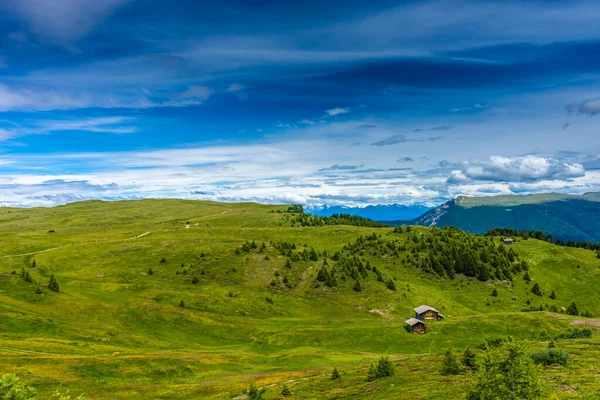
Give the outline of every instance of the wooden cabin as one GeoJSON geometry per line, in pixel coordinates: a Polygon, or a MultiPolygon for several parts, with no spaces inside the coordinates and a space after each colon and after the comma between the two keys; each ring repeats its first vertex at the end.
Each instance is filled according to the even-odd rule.
{"type": "Polygon", "coordinates": [[[504,244],[507,245],[512,245],[513,243],[513,239],[509,238],[504,238],[503,241],[504,244]]]}
{"type": "Polygon", "coordinates": [[[441,320],[445,318],[439,311],[432,307],[426,305],[422,305],[414,309],[415,313],[415,319],[422,321],[429,319],[437,320],[441,320]]]}
{"type": "Polygon", "coordinates": [[[426,324],[422,321],[414,318],[410,318],[410,319],[406,321],[408,331],[411,333],[420,334],[426,333],[426,324]]]}

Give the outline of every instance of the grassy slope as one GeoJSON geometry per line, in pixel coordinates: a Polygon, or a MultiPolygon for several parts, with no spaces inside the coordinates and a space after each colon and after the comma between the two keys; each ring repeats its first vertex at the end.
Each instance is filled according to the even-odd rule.
{"type": "MultiPolygon", "coordinates": [[[[17,372],[46,393],[62,384],[76,392],[84,391],[92,398],[221,398],[235,395],[250,382],[275,385],[269,392],[273,397],[287,379],[299,398],[390,398],[410,390],[412,398],[454,398],[464,387],[465,377],[447,378],[438,376],[439,352],[451,345],[459,349],[480,344],[485,338],[509,335],[532,340],[541,330],[564,331],[575,318],[545,313],[521,313],[526,301],[566,306],[573,300],[600,315],[596,288],[600,282],[600,262],[594,253],[579,249],[561,248],[533,240],[516,243],[515,248],[531,265],[530,275],[545,291],[544,299],[530,294],[530,286],[518,277],[513,285],[496,283],[500,296],[491,298],[491,284],[461,278],[454,281],[431,278],[390,259],[370,258],[371,263],[397,279],[398,292],[391,292],[371,277],[362,293],[353,292],[349,281],[333,289],[312,287],[319,262],[296,262],[291,269],[284,268],[285,258],[269,245],[265,254],[234,254],[233,250],[247,240],[268,241],[284,240],[332,252],[359,236],[376,232],[392,236],[391,229],[347,227],[290,228],[282,214],[268,212],[286,207],[168,200],[148,200],[132,202],[86,202],[48,209],[0,209],[0,255],[18,255],[52,248],[39,254],[0,258],[0,370],[17,372]],[[427,336],[406,334],[403,323],[413,307],[424,303],[438,306],[448,317],[447,321],[431,324],[427,336]],[[364,367],[381,354],[390,354],[402,372],[395,377],[374,383],[364,383],[364,367]],[[29,270],[35,280],[46,284],[51,273],[57,276],[63,293],[34,294],[35,285],[26,283],[9,272],[29,267],[35,258],[38,268],[29,270]],[[268,286],[277,268],[297,285],[292,289],[268,286]],[[330,381],[324,376],[334,365],[344,370],[343,383],[330,381]],[[430,372],[425,384],[417,384],[414,378],[430,372]],[[191,274],[176,276],[183,262],[191,274]],[[190,278],[195,274],[201,279],[199,285],[191,285],[190,278]],[[557,293],[557,301],[547,298],[552,289],[557,293]],[[176,307],[183,298],[187,308],[176,307]],[[274,304],[266,303],[265,296],[273,298],[274,304]],[[146,275],[151,266],[155,275],[146,275]],[[165,255],[167,264],[158,262],[165,255]]],[[[585,364],[595,353],[599,341],[565,341],[577,358],[567,369],[548,372],[553,388],[569,396],[560,379],[583,383],[578,389],[593,388],[594,373],[585,364]]]]}

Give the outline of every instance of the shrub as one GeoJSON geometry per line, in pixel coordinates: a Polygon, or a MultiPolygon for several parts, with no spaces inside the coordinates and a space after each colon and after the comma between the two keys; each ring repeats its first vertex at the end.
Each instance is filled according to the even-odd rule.
{"type": "Polygon", "coordinates": [[[393,376],[395,372],[392,364],[387,357],[382,356],[378,362],[377,368],[371,364],[369,370],[367,380],[369,381],[373,381],[379,378],[393,376]]]}
{"type": "Polygon", "coordinates": [[[47,286],[49,290],[56,292],[60,292],[60,288],[58,283],[56,279],[53,274],[52,274],[49,281],[48,286],[47,286]]]}
{"type": "Polygon", "coordinates": [[[265,297],[265,301],[270,304],[274,304],[274,300],[273,299],[269,297],[265,297]]]}
{"type": "Polygon", "coordinates": [[[566,365],[568,358],[568,354],[564,349],[553,347],[530,353],[531,358],[535,364],[543,365],[546,366],[555,364],[566,365]]]}
{"type": "Polygon", "coordinates": [[[286,384],[284,384],[281,393],[281,395],[285,397],[288,397],[292,395],[292,393],[291,391],[286,384]]]}
{"type": "Polygon", "coordinates": [[[257,388],[254,384],[251,384],[249,388],[246,391],[246,393],[248,400],[260,400],[264,399],[262,395],[266,392],[266,388],[260,388],[262,389],[257,388]]]}
{"type": "Polygon", "coordinates": [[[338,368],[334,368],[331,375],[331,379],[333,380],[337,380],[341,378],[341,377],[337,369],[338,368]]]}
{"type": "Polygon", "coordinates": [[[491,294],[491,296],[496,297],[498,297],[498,292],[496,288],[494,288],[491,294]]]}
{"type": "Polygon", "coordinates": [[[592,311],[588,309],[586,309],[581,312],[581,316],[588,318],[594,318],[594,315],[592,311]]]}
{"type": "Polygon", "coordinates": [[[450,348],[444,353],[444,358],[442,364],[442,369],[441,371],[442,375],[456,375],[460,372],[460,368],[453,350],[454,349],[450,348]]]}

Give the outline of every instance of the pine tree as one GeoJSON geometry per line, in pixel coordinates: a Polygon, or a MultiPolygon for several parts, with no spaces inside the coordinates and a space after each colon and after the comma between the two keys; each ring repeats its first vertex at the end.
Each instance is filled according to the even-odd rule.
{"type": "Polygon", "coordinates": [[[333,380],[337,380],[341,378],[341,377],[337,369],[338,368],[334,368],[331,375],[331,379],[333,380]]]}
{"type": "Polygon", "coordinates": [[[491,294],[491,296],[496,297],[498,297],[498,292],[496,288],[494,288],[491,294]]]}
{"type": "Polygon", "coordinates": [[[289,258],[288,260],[287,258],[285,266],[287,268],[292,268],[292,266],[289,258]]]}
{"type": "Polygon", "coordinates": [[[567,309],[567,314],[572,315],[579,315],[579,312],[577,307],[575,303],[576,302],[572,302],[570,306],[567,309]]]}
{"type": "Polygon", "coordinates": [[[377,369],[377,373],[378,377],[384,377],[393,376],[395,372],[392,364],[391,361],[389,361],[388,357],[384,357],[382,356],[379,361],[378,364],[377,369]]]}
{"type": "Polygon", "coordinates": [[[387,280],[386,285],[389,290],[396,291],[396,287],[394,281],[392,279],[388,279],[388,282],[387,280]]]}
{"type": "Polygon", "coordinates": [[[43,293],[40,287],[41,286],[37,286],[35,293],[37,294],[41,294],[43,293]]]}
{"type": "Polygon", "coordinates": [[[378,377],[377,375],[377,371],[373,364],[371,364],[369,368],[367,377],[367,381],[373,381],[377,379],[378,377]]]}
{"type": "Polygon", "coordinates": [[[167,261],[165,257],[163,256],[160,261],[160,263],[166,263],[167,261]]]}
{"type": "Polygon", "coordinates": [[[146,273],[149,275],[153,275],[153,271],[152,268],[149,268],[148,272],[146,273]]]}
{"type": "Polygon", "coordinates": [[[288,388],[287,384],[284,384],[282,389],[281,394],[282,396],[287,397],[292,396],[292,393],[290,389],[288,388]]]}
{"type": "Polygon", "coordinates": [[[31,269],[32,268],[36,268],[37,265],[35,260],[33,260],[32,265],[31,269]]]}
{"type": "Polygon", "coordinates": [[[30,274],[29,271],[25,271],[25,274],[23,280],[24,278],[24,281],[29,283],[33,282],[33,279],[30,274]]]}
{"type": "Polygon", "coordinates": [[[52,274],[49,281],[48,286],[47,286],[49,290],[56,292],[60,292],[60,288],[58,283],[54,275],[52,274]]]}
{"type": "Polygon", "coordinates": [[[193,275],[195,276],[193,277],[191,283],[193,284],[197,284],[199,283],[199,279],[198,279],[197,275],[193,275]]]}
{"type": "Polygon", "coordinates": [[[556,296],[554,290],[553,290],[550,295],[550,297],[549,295],[550,299],[554,299],[552,300],[556,299],[556,296]]]}
{"type": "Polygon", "coordinates": [[[317,276],[317,280],[321,282],[325,282],[327,279],[328,275],[327,270],[323,267],[321,268],[320,268],[318,273],[317,276]]]}
{"type": "Polygon", "coordinates": [[[362,292],[362,287],[359,280],[356,280],[356,281],[353,287],[353,290],[357,292],[362,292]]]}
{"type": "Polygon", "coordinates": [[[463,368],[466,371],[476,371],[477,369],[476,357],[475,353],[471,350],[469,346],[467,346],[463,354],[461,361],[463,368]]]}
{"type": "Polygon", "coordinates": [[[531,280],[531,279],[527,271],[524,275],[523,279],[527,282],[530,282],[531,280]]]}
{"type": "Polygon", "coordinates": [[[460,372],[460,368],[455,355],[452,348],[450,348],[445,352],[444,356],[442,369],[441,371],[442,375],[456,375],[460,372]]]}
{"type": "Polygon", "coordinates": [[[536,282],[533,287],[531,291],[534,294],[538,296],[542,296],[542,293],[538,283],[536,282]]]}
{"type": "Polygon", "coordinates": [[[180,309],[181,308],[185,308],[185,304],[183,300],[181,300],[179,304],[180,309]]]}

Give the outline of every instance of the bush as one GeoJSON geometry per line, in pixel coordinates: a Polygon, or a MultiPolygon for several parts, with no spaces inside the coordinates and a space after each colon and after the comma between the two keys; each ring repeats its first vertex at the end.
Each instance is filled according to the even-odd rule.
{"type": "Polygon", "coordinates": [[[395,372],[392,364],[387,357],[382,356],[378,362],[377,368],[372,364],[370,366],[367,379],[369,381],[373,381],[380,378],[385,377],[393,376],[395,372]]]}
{"type": "Polygon", "coordinates": [[[269,297],[265,297],[265,301],[270,304],[274,304],[274,300],[273,299],[269,297]]]}
{"type": "Polygon", "coordinates": [[[498,297],[498,292],[496,288],[494,288],[491,294],[491,296],[496,297],[498,297]]]}
{"type": "Polygon", "coordinates": [[[262,389],[257,388],[254,384],[251,384],[249,388],[245,390],[248,400],[264,400],[263,395],[266,391],[266,388],[260,388],[262,389]]]}
{"type": "Polygon", "coordinates": [[[37,393],[35,389],[27,385],[20,380],[16,375],[12,374],[5,374],[0,377],[0,399],[15,400],[31,400],[37,398],[37,393]]]}
{"type": "Polygon", "coordinates": [[[288,397],[292,395],[292,393],[291,391],[286,384],[284,384],[281,393],[281,395],[285,397],[288,397]]]}
{"type": "Polygon", "coordinates": [[[531,353],[531,358],[535,364],[543,365],[546,366],[555,364],[566,365],[568,358],[568,354],[565,350],[554,347],[549,348],[534,352],[531,353]]]}
{"type": "Polygon", "coordinates": [[[333,380],[337,380],[341,378],[341,377],[337,369],[338,368],[334,368],[331,375],[331,379],[333,380]]]}

